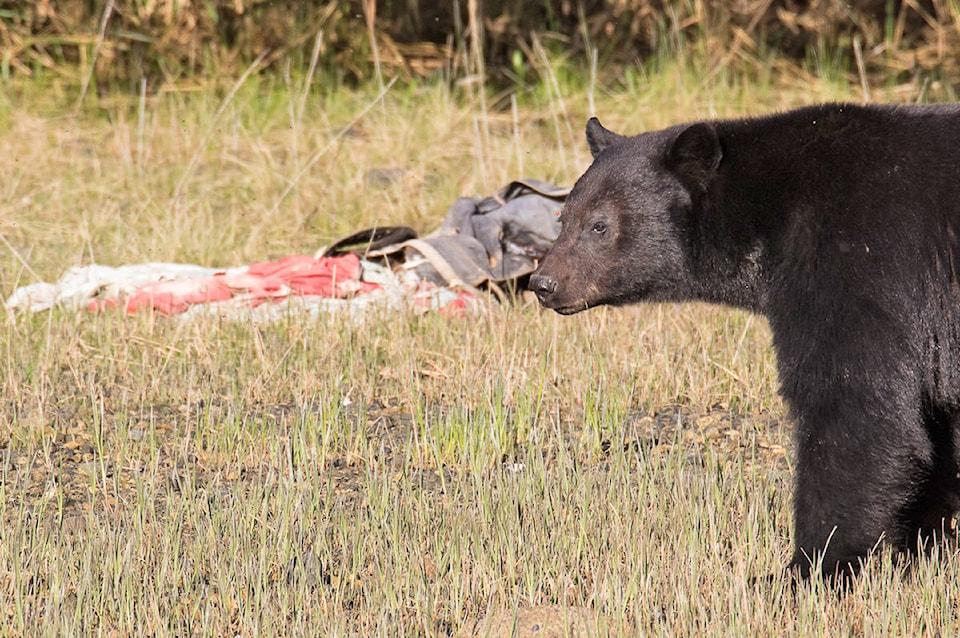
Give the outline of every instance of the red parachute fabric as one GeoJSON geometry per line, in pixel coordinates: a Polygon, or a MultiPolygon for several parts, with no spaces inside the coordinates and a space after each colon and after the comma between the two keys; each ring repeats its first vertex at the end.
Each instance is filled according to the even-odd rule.
{"type": "Polygon", "coordinates": [[[282,299],[292,294],[342,298],[357,292],[369,292],[380,287],[374,284],[360,283],[361,266],[359,258],[352,253],[340,256],[315,258],[307,255],[290,256],[273,262],[262,262],[251,265],[244,273],[158,282],[143,286],[129,296],[123,309],[130,315],[147,308],[165,315],[173,315],[185,312],[191,305],[226,301],[240,294],[246,302],[254,307],[266,301],[282,299]]]}

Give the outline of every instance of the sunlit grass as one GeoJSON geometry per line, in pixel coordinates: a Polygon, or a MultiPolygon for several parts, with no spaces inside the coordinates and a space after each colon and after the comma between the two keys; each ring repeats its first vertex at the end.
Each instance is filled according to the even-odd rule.
{"type": "MultiPolygon", "coordinates": [[[[467,635],[489,614],[540,605],[587,609],[599,635],[957,634],[957,557],[945,548],[904,574],[882,554],[846,599],[815,585],[794,595],[778,573],[790,553],[789,423],[776,393],[775,368],[765,321],[741,312],[695,305],[600,309],[566,319],[524,304],[474,317],[382,315],[355,324],[338,315],[316,321],[293,317],[272,326],[65,313],[7,317],[0,336],[0,519],[0,635],[467,635]]],[[[376,109],[375,91],[304,94],[302,83],[260,79],[211,91],[132,98],[71,115],[66,88],[5,87],[0,144],[5,161],[0,210],[0,293],[93,260],[108,265],[153,260],[231,265],[315,250],[341,234],[374,224],[406,223],[429,232],[456,196],[491,193],[521,174],[570,184],[590,161],[582,135],[589,97],[561,82],[519,98],[517,111],[491,109],[484,119],[469,96],[444,84],[394,85],[376,109]],[[381,188],[364,179],[373,168],[404,168],[410,178],[381,188]]],[[[748,115],[824,99],[857,99],[857,89],[800,76],[783,85],[757,77],[749,82],[667,66],[594,95],[596,110],[608,125],[627,134],[699,117],[748,115]]]]}

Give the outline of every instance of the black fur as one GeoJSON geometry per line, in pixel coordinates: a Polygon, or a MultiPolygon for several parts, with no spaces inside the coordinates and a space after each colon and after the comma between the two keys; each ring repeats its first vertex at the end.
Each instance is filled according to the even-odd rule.
{"type": "Polygon", "coordinates": [[[960,106],[824,105],[753,119],[694,123],[627,138],[607,131],[594,119],[587,124],[587,138],[596,160],[574,187],[563,210],[561,234],[529,282],[544,306],[569,314],[600,304],[702,300],[753,310],[769,318],[783,393],[796,424],[795,554],[790,565],[804,577],[819,558],[826,574],[852,573],[881,539],[899,551],[911,552],[932,535],[939,535],[960,507],[960,319],[960,247],[960,106]]]}

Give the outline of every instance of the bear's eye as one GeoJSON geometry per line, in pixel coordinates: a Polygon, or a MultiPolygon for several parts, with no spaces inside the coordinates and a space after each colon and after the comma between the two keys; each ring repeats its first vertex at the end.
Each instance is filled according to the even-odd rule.
{"type": "Polygon", "coordinates": [[[605,233],[607,229],[607,225],[603,222],[596,222],[591,229],[593,233],[601,234],[605,233]]]}

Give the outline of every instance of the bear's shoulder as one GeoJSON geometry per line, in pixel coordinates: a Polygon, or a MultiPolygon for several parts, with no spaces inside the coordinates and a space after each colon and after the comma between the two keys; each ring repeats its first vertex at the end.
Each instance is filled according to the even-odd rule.
{"type": "Polygon", "coordinates": [[[938,132],[955,131],[960,129],[960,103],[924,105],[825,103],[759,116],[738,119],[718,120],[713,123],[721,137],[732,139],[757,135],[788,136],[801,136],[806,142],[815,137],[850,139],[860,136],[868,136],[874,139],[932,135],[938,132]]]}

